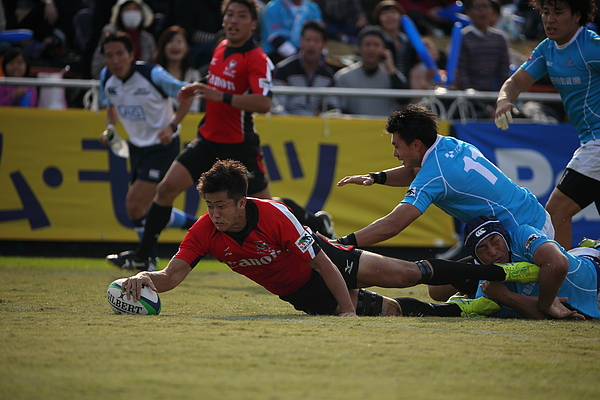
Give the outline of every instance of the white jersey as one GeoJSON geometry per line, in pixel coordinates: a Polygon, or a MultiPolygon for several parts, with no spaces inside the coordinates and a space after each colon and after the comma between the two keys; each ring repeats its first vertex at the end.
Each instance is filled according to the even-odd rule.
{"type": "MultiPolygon", "coordinates": [[[[170,124],[174,116],[173,105],[170,98],[176,98],[179,91],[186,83],[176,79],[160,66],[137,62],[132,65],[131,74],[124,80],[112,75],[106,67],[101,71],[100,80],[100,100],[102,104],[115,106],[120,120],[126,131],[132,144],[139,147],[146,147],[159,144],[158,133],[170,124]]],[[[174,138],[179,132],[174,132],[174,138]]]]}

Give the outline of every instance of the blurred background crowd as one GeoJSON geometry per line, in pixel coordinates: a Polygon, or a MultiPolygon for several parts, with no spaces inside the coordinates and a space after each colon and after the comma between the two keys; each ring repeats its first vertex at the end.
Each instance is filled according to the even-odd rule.
{"type": "MultiPolygon", "coordinates": [[[[461,50],[455,80],[450,87],[455,89],[498,90],[503,81],[521,64],[544,35],[539,15],[523,0],[467,0],[463,3],[449,0],[271,0],[260,2],[261,12],[255,39],[275,64],[275,84],[295,86],[325,86],[430,89],[441,83],[415,50],[403,24],[406,15],[410,18],[440,71],[445,71],[452,29],[457,21],[463,24],[461,50]],[[383,45],[374,62],[399,78],[377,87],[369,66],[369,49],[361,43],[364,38],[375,38],[375,46],[383,45]],[[302,29],[307,21],[320,22],[311,32],[326,32],[310,40],[302,29]],[[299,72],[283,68],[294,59],[305,69],[299,72]],[[356,75],[343,76],[360,68],[366,69],[355,86],[356,75]]],[[[15,77],[34,77],[55,72],[66,78],[97,79],[104,63],[98,47],[101,34],[108,30],[123,30],[131,35],[137,60],[159,64],[179,80],[194,81],[206,74],[214,47],[222,40],[220,0],[2,0],[0,10],[0,76],[15,77]],[[24,41],[1,33],[20,32],[25,29],[34,33],[24,41]]],[[[36,88],[10,87],[0,85],[0,105],[38,105],[36,88]]],[[[318,114],[323,110],[320,103],[308,110],[280,97],[272,109],[275,113],[318,114]]],[[[83,107],[83,90],[69,89],[65,100],[68,107],[83,107]]],[[[343,104],[332,98],[327,108],[353,113],[352,108],[361,105],[343,104]]],[[[477,112],[484,118],[490,113],[489,104],[480,104],[477,112]]],[[[589,29],[597,30],[598,17],[589,29]]],[[[384,107],[381,112],[387,116],[388,109],[384,107]]]]}

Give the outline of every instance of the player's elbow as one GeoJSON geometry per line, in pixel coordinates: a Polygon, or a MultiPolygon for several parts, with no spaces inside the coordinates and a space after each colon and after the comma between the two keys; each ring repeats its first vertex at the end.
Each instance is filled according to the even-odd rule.
{"type": "Polygon", "coordinates": [[[266,96],[262,96],[254,102],[254,112],[262,113],[266,113],[270,111],[272,104],[272,99],[266,96]]]}

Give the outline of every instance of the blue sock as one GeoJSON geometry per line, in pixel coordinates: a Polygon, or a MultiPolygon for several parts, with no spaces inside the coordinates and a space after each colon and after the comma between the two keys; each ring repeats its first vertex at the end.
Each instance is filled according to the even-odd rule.
{"type": "Polygon", "coordinates": [[[188,229],[195,223],[197,219],[194,215],[188,214],[183,211],[173,208],[170,217],[170,219],[166,227],[169,228],[171,227],[184,229],[188,229]]]}

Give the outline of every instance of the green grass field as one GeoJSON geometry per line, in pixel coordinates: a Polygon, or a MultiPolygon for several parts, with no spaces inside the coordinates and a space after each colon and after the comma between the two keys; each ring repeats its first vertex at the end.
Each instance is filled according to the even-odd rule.
{"type": "MultiPolygon", "coordinates": [[[[596,321],[534,321],[454,318],[346,318],[305,316],[252,282],[215,262],[202,262],[177,289],[160,295],[164,306],[160,316],[128,316],[112,314],[105,295],[109,283],[125,274],[96,259],[56,259],[0,257],[2,284],[0,291],[0,399],[263,399],[270,400],[307,399],[346,400],[371,399],[597,399],[600,392],[600,324],[596,321]]],[[[427,300],[424,287],[399,290],[375,290],[391,296],[411,296],[427,300]]]]}

